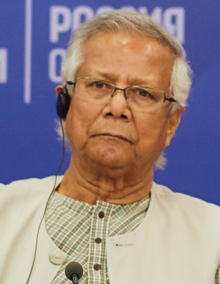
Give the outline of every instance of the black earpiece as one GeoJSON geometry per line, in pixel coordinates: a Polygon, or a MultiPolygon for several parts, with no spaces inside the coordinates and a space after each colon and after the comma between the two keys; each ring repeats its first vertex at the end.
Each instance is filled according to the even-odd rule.
{"type": "Polygon", "coordinates": [[[59,94],[58,94],[57,98],[56,107],[56,111],[59,118],[64,119],[66,118],[69,108],[71,99],[66,86],[65,85],[59,94]]]}

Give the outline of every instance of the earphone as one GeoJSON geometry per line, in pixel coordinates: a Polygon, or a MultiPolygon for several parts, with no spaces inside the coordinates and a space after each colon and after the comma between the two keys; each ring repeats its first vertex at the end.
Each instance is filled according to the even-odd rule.
{"type": "Polygon", "coordinates": [[[69,109],[71,98],[68,92],[66,85],[65,85],[61,91],[59,93],[57,97],[56,106],[56,111],[59,118],[64,119],[65,119],[69,109]]]}
{"type": "Polygon", "coordinates": [[[62,119],[65,119],[69,109],[71,98],[68,92],[66,85],[65,85],[61,91],[59,93],[57,97],[56,106],[56,110],[57,114],[60,119],[60,121],[62,132],[62,138],[63,136],[62,143],[62,160],[58,169],[55,175],[55,180],[53,188],[49,197],[46,204],[44,212],[38,227],[35,243],[35,246],[34,255],[31,268],[28,277],[26,284],[28,284],[32,273],[36,258],[37,249],[39,233],[41,225],[45,216],[47,207],[50,199],[52,195],[56,189],[56,183],[58,174],[63,164],[64,159],[65,155],[65,146],[64,137],[65,137],[63,128],[62,123],[62,119]]]}

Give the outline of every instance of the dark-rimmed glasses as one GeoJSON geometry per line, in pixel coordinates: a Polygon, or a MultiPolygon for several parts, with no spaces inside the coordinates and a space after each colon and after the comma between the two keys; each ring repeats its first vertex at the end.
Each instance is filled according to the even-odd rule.
{"type": "Polygon", "coordinates": [[[174,102],[178,102],[174,98],[170,98],[166,97],[164,91],[143,86],[130,86],[123,89],[117,87],[113,84],[103,80],[90,78],[88,76],[83,78],[77,78],[75,82],[67,81],[66,85],[73,85],[75,91],[78,96],[84,99],[94,101],[98,103],[107,103],[114,95],[117,90],[124,92],[124,96],[128,101],[129,106],[133,109],[145,111],[150,111],[161,107],[165,101],[174,102]]]}

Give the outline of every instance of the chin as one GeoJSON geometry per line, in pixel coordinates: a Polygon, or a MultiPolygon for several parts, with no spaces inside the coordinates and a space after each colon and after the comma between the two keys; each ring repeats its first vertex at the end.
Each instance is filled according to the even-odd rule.
{"type": "Polygon", "coordinates": [[[112,148],[104,149],[100,149],[100,148],[95,151],[92,151],[91,156],[90,156],[94,162],[98,162],[96,163],[105,167],[108,167],[112,169],[121,168],[129,164],[129,160],[130,160],[126,152],[118,149],[112,148]]]}
{"type": "Polygon", "coordinates": [[[99,165],[104,166],[102,167],[108,168],[113,170],[114,169],[120,169],[125,167],[127,163],[124,162],[120,160],[120,161],[117,159],[103,159],[105,160],[100,160],[98,161],[99,165]]]}

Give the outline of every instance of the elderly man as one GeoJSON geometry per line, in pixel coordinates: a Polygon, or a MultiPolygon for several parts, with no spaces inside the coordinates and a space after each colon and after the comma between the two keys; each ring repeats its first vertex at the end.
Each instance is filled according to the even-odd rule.
{"type": "Polygon", "coordinates": [[[58,96],[57,110],[72,149],[71,163],[64,176],[54,181],[54,177],[14,182],[6,187],[2,185],[1,214],[1,283],[31,283],[70,283],[65,277],[64,270],[68,262],[76,261],[82,265],[84,271],[80,283],[105,283],[118,284],[144,283],[155,284],[207,284],[220,283],[218,268],[220,261],[220,209],[216,206],[178,193],[174,193],[169,189],[153,182],[153,167],[157,163],[164,148],[168,146],[179,124],[190,87],[189,70],[182,47],[162,27],[155,23],[148,17],[136,12],[122,11],[115,11],[96,17],[80,26],[71,39],[62,71],[63,85],[56,88],[58,96]]]}

